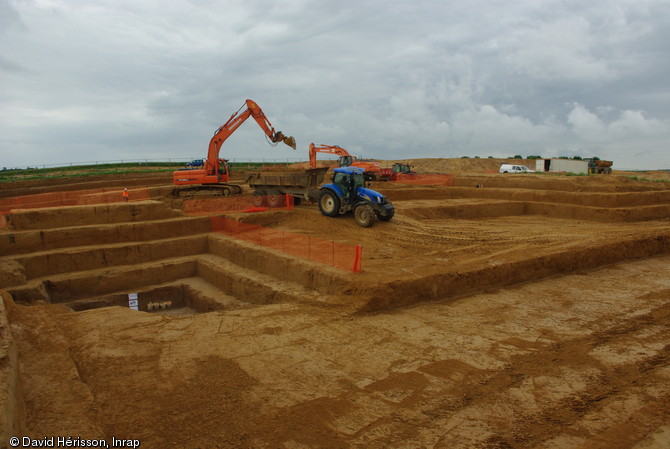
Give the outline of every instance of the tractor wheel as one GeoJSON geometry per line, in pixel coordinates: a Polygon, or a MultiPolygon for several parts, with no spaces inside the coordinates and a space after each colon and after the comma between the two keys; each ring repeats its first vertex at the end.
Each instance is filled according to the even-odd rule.
{"type": "Polygon", "coordinates": [[[252,202],[254,206],[259,207],[263,206],[264,200],[264,196],[263,192],[259,191],[254,191],[252,194],[252,202]]]}
{"type": "Polygon", "coordinates": [[[267,200],[269,206],[272,207],[280,207],[284,205],[285,195],[284,195],[277,191],[270,191],[267,200]]]}
{"type": "Polygon", "coordinates": [[[319,208],[322,214],[326,216],[333,217],[337,216],[339,214],[340,204],[340,200],[338,196],[331,190],[325,189],[320,192],[318,203],[319,203],[319,208]]]}
{"type": "Polygon", "coordinates": [[[394,216],[395,209],[391,209],[389,213],[386,215],[382,215],[380,214],[377,216],[379,220],[387,222],[391,220],[394,216]]]}
{"type": "Polygon", "coordinates": [[[372,208],[366,204],[362,204],[357,206],[354,210],[354,217],[357,223],[358,224],[363,227],[369,227],[373,225],[376,219],[376,215],[372,208]]]}

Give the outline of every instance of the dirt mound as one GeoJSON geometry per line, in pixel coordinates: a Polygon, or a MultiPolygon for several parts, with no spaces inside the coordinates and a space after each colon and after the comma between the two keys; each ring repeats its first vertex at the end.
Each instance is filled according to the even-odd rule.
{"type": "Polygon", "coordinates": [[[524,165],[531,169],[535,168],[535,160],[517,159],[479,158],[425,158],[423,159],[413,159],[386,161],[383,165],[391,167],[395,162],[405,163],[411,165],[413,170],[419,173],[447,173],[452,174],[497,172],[502,164],[511,164],[524,165]]]}

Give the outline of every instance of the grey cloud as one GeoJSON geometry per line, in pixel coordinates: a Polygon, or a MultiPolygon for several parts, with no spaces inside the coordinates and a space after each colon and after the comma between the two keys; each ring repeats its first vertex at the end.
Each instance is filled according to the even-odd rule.
{"type": "Polygon", "coordinates": [[[508,154],[595,155],[615,160],[620,167],[639,168],[670,166],[667,144],[670,137],[669,78],[670,7],[664,1],[592,3],[571,1],[523,2],[366,1],[208,2],[112,2],[99,0],[82,3],[51,2],[47,10],[35,2],[0,2],[7,26],[0,34],[0,116],[0,165],[30,165],[32,161],[69,162],[77,153],[109,159],[112,155],[145,154],[154,157],[190,157],[205,153],[210,136],[248,97],[258,101],[276,128],[298,138],[300,152],[268,147],[254,122],[243,125],[222,149],[224,157],[305,157],[308,142],[338,144],[370,157],[387,158],[415,157],[503,156],[508,154]],[[629,149],[645,147],[639,156],[629,149]]]}

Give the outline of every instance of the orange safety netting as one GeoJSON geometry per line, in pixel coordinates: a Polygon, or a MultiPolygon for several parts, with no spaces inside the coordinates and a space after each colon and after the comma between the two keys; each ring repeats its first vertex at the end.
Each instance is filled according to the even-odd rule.
{"type": "Polygon", "coordinates": [[[329,265],[356,273],[360,272],[362,267],[362,247],[358,245],[350,245],[312,237],[308,235],[272,229],[260,225],[244,223],[224,217],[210,217],[212,231],[217,232],[294,256],[329,265]]]}
{"type": "MultiPolygon", "coordinates": [[[[124,201],[122,189],[101,188],[77,191],[64,191],[22,196],[10,198],[0,198],[0,212],[6,213],[13,210],[69,206],[114,203],[124,201]]],[[[139,188],[135,189],[129,189],[129,202],[146,200],[150,198],[148,188],[139,188]]]]}
{"type": "Polygon", "coordinates": [[[182,206],[185,213],[192,215],[206,215],[222,213],[245,212],[257,212],[269,209],[277,209],[292,210],[294,205],[293,195],[262,196],[260,197],[246,196],[241,196],[223,197],[214,197],[199,199],[187,199],[183,201],[182,206]]]}
{"type": "Polygon", "coordinates": [[[453,175],[445,174],[418,174],[414,175],[404,174],[397,174],[396,182],[407,184],[426,185],[437,185],[454,186],[454,179],[453,175]]]}

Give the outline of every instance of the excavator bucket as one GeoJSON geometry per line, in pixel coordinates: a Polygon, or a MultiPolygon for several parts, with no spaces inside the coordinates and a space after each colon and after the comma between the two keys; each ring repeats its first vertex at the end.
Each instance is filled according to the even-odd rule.
{"type": "Polygon", "coordinates": [[[292,136],[287,136],[289,137],[284,137],[282,141],[287,145],[291,147],[295,150],[296,150],[296,142],[294,137],[292,136]]]}

